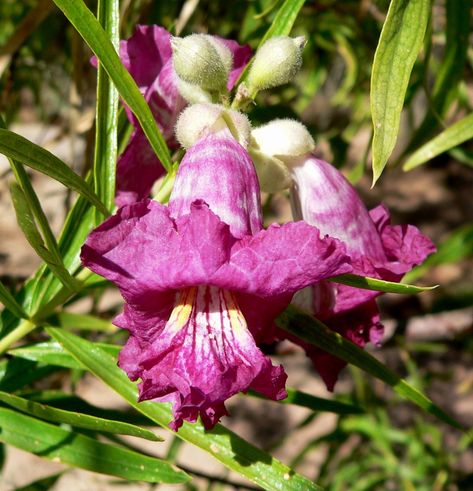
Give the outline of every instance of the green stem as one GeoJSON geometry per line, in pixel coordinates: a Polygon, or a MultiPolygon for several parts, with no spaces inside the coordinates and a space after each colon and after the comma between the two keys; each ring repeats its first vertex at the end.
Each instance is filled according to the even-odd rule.
{"type": "Polygon", "coordinates": [[[29,320],[23,320],[18,326],[0,340],[0,355],[7,351],[15,342],[21,339],[37,327],[34,323],[29,320]]]}

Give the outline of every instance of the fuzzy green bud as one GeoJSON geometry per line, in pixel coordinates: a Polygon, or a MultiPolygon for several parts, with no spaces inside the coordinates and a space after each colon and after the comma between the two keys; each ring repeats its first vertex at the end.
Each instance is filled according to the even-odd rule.
{"type": "Polygon", "coordinates": [[[271,38],[262,45],[258,50],[249,72],[247,82],[250,93],[256,91],[262,90],[282,85],[291,81],[300,69],[302,62],[302,51],[306,43],[304,36],[293,38],[283,36],[271,38]]]}
{"type": "Polygon", "coordinates": [[[171,45],[173,50],[173,62],[174,68],[179,78],[188,83],[196,85],[205,90],[221,91],[225,89],[232,62],[232,56],[230,51],[222,43],[218,43],[209,36],[201,34],[193,34],[183,38],[174,37],[171,41],[171,45]]]}

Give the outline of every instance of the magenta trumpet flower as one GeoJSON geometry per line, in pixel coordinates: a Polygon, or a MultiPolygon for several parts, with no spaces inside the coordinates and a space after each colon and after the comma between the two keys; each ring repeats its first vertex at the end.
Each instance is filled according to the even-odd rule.
{"type": "MultiPolygon", "coordinates": [[[[294,218],[303,218],[306,222],[319,228],[321,232],[340,239],[346,246],[353,268],[353,273],[398,282],[405,273],[424,260],[435,248],[431,241],[412,225],[391,225],[389,213],[385,205],[380,205],[369,212],[352,186],[338,170],[328,163],[308,154],[290,169],[294,182],[291,194],[294,218]]],[[[321,280],[311,288],[311,312],[330,327],[361,347],[370,342],[376,345],[381,341],[383,329],[375,299],[381,292],[360,289],[321,280]]],[[[304,345],[308,354],[331,391],[345,362],[312,346],[304,345]]]]}
{"type": "MultiPolygon", "coordinates": [[[[289,120],[276,120],[253,131],[250,150],[257,166],[260,179],[269,192],[290,187],[293,215],[296,220],[301,219],[320,229],[321,233],[337,238],[345,244],[355,274],[391,281],[399,281],[405,273],[424,260],[435,248],[430,240],[412,225],[392,226],[387,208],[381,205],[369,212],[353,187],[335,167],[313,155],[315,144],[307,130],[300,122],[289,120]]],[[[353,342],[362,347],[368,342],[378,345],[384,333],[375,299],[381,292],[355,288],[321,280],[296,296],[296,303],[353,342]]],[[[291,336],[294,342],[303,346],[331,391],[345,362],[291,336]]],[[[279,332],[281,338],[287,337],[287,333],[279,332]]]]}
{"type": "Polygon", "coordinates": [[[82,263],[118,286],[126,302],[124,312],[113,322],[130,332],[130,338],[120,354],[119,363],[132,380],[142,379],[139,385],[140,400],[172,403],[174,418],[169,427],[177,430],[185,420],[195,421],[199,414],[206,429],[212,428],[226,412],[224,402],[234,394],[252,389],[276,400],[286,397],[285,385],[286,375],[282,366],[275,366],[256,346],[272,328],[275,317],[286,308],[297,290],[325,279],[351,270],[344,246],[336,238],[320,237],[318,229],[303,222],[273,225],[264,231],[262,223],[258,180],[248,153],[225,129],[204,135],[187,152],[180,165],[168,207],[149,200],[125,206],[91,233],[82,251],[82,263]]]}
{"type": "MultiPolygon", "coordinates": [[[[174,136],[174,127],[178,116],[187,103],[178,90],[178,79],[172,63],[171,35],[162,27],[155,25],[139,25],[130,39],[120,43],[120,58],[136,82],[149,105],[168,146],[172,149],[178,148],[174,136]]],[[[132,203],[148,196],[155,181],[164,174],[164,170],[131,111],[126,107],[128,117],[134,128],[126,149],[119,157],[117,165],[117,192],[116,201],[119,206],[132,203]]],[[[241,46],[235,41],[225,39],[215,36],[215,39],[229,49],[232,55],[232,65],[228,80],[228,89],[230,90],[251,57],[251,50],[249,46],[241,46]]]]}

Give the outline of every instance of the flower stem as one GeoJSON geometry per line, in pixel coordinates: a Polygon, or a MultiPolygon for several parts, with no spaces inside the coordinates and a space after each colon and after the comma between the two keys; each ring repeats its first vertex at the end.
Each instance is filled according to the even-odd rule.
{"type": "Polygon", "coordinates": [[[37,327],[32,321],[28,320],[23,320],[18,326],[0,340],[0,355],[9,349],[11,345],[25,336],[32,331],[37,327]]]}

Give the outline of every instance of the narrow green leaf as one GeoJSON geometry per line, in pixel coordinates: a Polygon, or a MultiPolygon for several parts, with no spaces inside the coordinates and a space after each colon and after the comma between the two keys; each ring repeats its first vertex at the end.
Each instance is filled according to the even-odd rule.
{"type": "Polygon", "coordinates": [[[432,290],[438,287],[438,285],[424,287],[381,280],[374,278],[366,277],[350,274],[345,274],[330,278],[330,281],[358,288],[389,293],[406,294],[416,294],[432,290]]]}
{"type": "Polygon", "coordinates": [[[18,317],[26,319],[28,317],[21,306],[7,288],[0,281],[0,302],[9,310],[18,317]]]}
{"type": "MultiPolygon", "coordinates": [[[[262,38],[258,46],[259,47],[263,45],[269,38],[277,36],[288,36],[290,33],[300,11],[306,0],[285,0],[284,2],[278,11],[271,25],[262,38]]],[[[237,85],[245,81],[247,77],[250,65],[252,60],[251,59],[240,76],[237,85]]]]}
{"type": "Polygon", "coordinates": [[[38,479],[22,487],[16,488],[11,491],[49,491],[54,485],[57,481],[62,475],[62,473],[58,473],[44,478],[38,479]]]}
{"type": "MultiPolygon", "coordinates": [[[[9,158],[9,162],[17,182],[21,188],[24,196],[31,211],[41,230],[47,248],[50,252],[56,264],[62,264],[62,258],[54,235],[51,229],[47,218],[42,208],[39,200],[36,194],[28,176],[22,164],[9,158]]],[[[0,129],[6,129],[5,123],[1,117],[0,120],[0,129]]],[[[73,281],[70,276],[67,280],[71,288],[73,285],[73,281]]]]}
{"type": "MultiPolygon", "coordinates": [[[[364,411],[361,407],[333,400],[317,397],[307,393],[291,388],[287,388],[288,397],[282,400],[276,402],[286,404],[291,404],[308,408],[314,411],[321,412],[331,412],[337,414],[353,414],[364,413],[364,411]]],[[[262,395],[253,391],[249,391],[248,394],[256,398],[267,399],[262,395]]]]}
{"type": "Polygon", "coordinates": [[[421,147],[408,158],[403,167],[403,170],[407,171],[423,164],[444,152],[451,149],[472,138],[473,138],[473,113],[455,123],[443,131],[437,136],[421,147]]]}
{"type": "Polygon", "coordinates": [[[65,185],[67,187],[81,194],[86,198],[100,211],[106,216],[110,215],[100,200],[83,179],[72,171],[67,165],[54,155],[41,147],[31,142],[25,138],[15,133],[5,129],[0,129],[0,153],[13,160],[17,161],[42,173],[49,176],[65,185]]]}
{"type": "MultiPolygon", "coordinates": [[[[110,79],[100,61],[97,68],[97,94],[96,117],[96,133],[94,159],[94,175],[95,191],[110,212],[114,208],[115,188],[115,181],[118,143],[117,139],[118,125],[118,92],[110,79]]],[[[97,10],[97,20],[103,27],[114,49],[118,52],[119,38],[119,0],[99,0],[97,10]]],[[[101,222],[102,216],[97,215],[97,222],[101,222]]]]}
{"type": "Polygon", "coordinates": [[[472,4],[472,0],[446,0],[446,31],[445,50],[441,65],[435,69],[435,80],[430,99],[429,108],[422,122],[413,135],[406,151],[410,152],[431,137],[440,123],[439,119],[445,116],[458,89],[458,84],[462,80],[469,46],[468,38],[470,31],[470,24],[472,4]]]}
{"type": "Polygon", "coordinates": [[[473,225],[469,224],[462,227],[454,231],[443,243],[438,246],[437,252],[429,256],[424,263],[418,266],[411,271],[407,273],[405,277],[406,281],[414,281],[424,275],[432,267],[442,264],[458,262],[473,256],[473,225]]]}
{"type": "Polygon", "coordinates": [[[383,27],[374,58],[371,81],[371,108],[374,132],[372,147],[373,171],[373,185],[380,176],[394,148],[398,134],[401,114],[407,87],[412,69],[422,45],[430,13],[430,0],[392,0],[383,27]]]}
{"type": "MultiPolygon", "coordinates": [[[[265,452],[253,446],[232,432],[221,425],[217,425],[212,431],[206,431],[200,423],[191,424],[186,422],[177,433],[178,437],[199,447],[210,454],[229,468],[247,478],[266,490],[273,491],[302,491],[321,490],[319,486],[298,474],[265,452]]],[[[149,401],[137,403],[137,386],[130,382],[124,372],[116,366],[115,359],[97,346],[66,331],[54,328],[47,328],[48,333],[55,339],[63,345],[65,349],[90,370],[94,374],[122,396],[132,406],[158,424],[168,429],[168,424],[172,419],[172,414],[168,404],[157,403],[149,401]]]]}
{"type": "Polygon", "coordinates": [[[94,472],[121,477],[125,479],[152,482],[181,483],[189,481],[189,476],[166,462],[159,459],[146,456],[133,451],[103,443],[94,439],[36,419],[6,408],[0,408],[0,440],[6,443],[44,458],[94,472]]]}
{"type": "Polygon", "coordinates": [[[316,319],[298,310],[295,306],[290,306],[278,319],[278,326],[299,338],[341,359],[358,367],[376,378],[381,380],[389,385],[400,395],[441,420],[456,428],[463,429],[462,425],[453,419],[421,392],[410,385],[382,363],[368,353],[329,328],[316,319]]]}
{"type": "Polygon", "coordinates": [[[101,418],[110,419],[135,425],[139,425],[148,426],[154,423],[147,417],[135,411],[121,411],[113,409],[105,409],[90,404],[76,395],[56,390],[47,390],[45,391],[24,391],[18,394],[22,397],[57,408],[65,410],[78,412],[101,418]]]}
{"type": "Polygon", "coordinates": [[[73,291],[77,290],[78,286],[64,266],[61,260],[49,251],[44,244],[43,240],[37,228],[27,199],[22,189],[16,183],[12,183],[11,190],[12,200],[16,214],[17,221],[25,237],[41,259],[47,263],[51,270],[66,287],[73,291]]]}
{"type": "Polygon", "coordinates": [[[58,313],[55,317],[60,327],[71,329],[76,329],[100,331],[102,332],[111,333],[116,332],[117,328],[109,321],[90,315],[72,313],[72,312],[63,311],[58,313]]]}
{"type": "Polygon", "coordinates": [[[20,411],[50,422],[62,424],[68,424],[74,427],[88,429],[99,432],[105,432],[133,436],[153,441],[163,441],[150,431],[127,423],[92,416],[75,412],[59,409],[10,394],[6,392],[0,391],[0,400],[12,407],[20,411]]]}
{"type": "Polygon", "coordinates": [[[18,390],[27,385],[60,370],[60,368],[52,366],[45,366],[32,361],[20,359],[21,358],[14,358],[0,361],[0,390],[11,392],[18,390]]]}
{"type": "MultiPolygon", "coordinates": [[[[9,354],[15,357],[23,358],[28,360],[35,361],[45,364],[55,365],[67,368],[78,369],[87,369],[84,365],[78,361],[67,352],[66,353],[60,343],[54,341],[46,341],[16,348],[9,350],[9,354]]],[[[99,347],[112,356],[116,357],[121,348],[120,346],[101,343],[94,343],[99,347]]]]}
{"type": "Polygon", "coordinates": [[[168,148],[149,107],[132,77],[122,64],[112,44],[103,28],[82,0],[54,0],[55,3],[76,29],[95,54],[114,83],[120,95],[137,118],[141,126],[156,154],[167,171],[171,169],[172,163],[168,148]]]}

